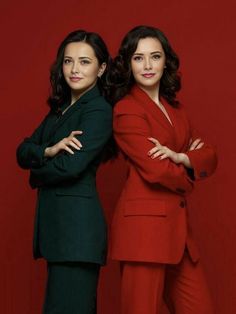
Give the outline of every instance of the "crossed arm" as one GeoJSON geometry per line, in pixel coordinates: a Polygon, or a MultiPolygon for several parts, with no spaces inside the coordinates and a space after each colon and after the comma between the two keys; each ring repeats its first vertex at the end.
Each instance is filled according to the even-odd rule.
{"type": "Polygon", "coordinates": [[[150,136],[150,130],[144,113],[138,111],[130,110],[127,103],[127,106],[115,108],[114,122],[113,125],[115,138],[122,151],[128,156],[130,160],[135,166],[137,170],[144,179],[151,183],[158,183],[176,192],[181,191],[190,192],[193,187],[193,180],[202,178],[211,175],[215,170],[217,162],[216,153],[213,147],[204,143],[198,135],[191,130],[189,146],[186,152],[175,152],[163,145],[156,139],[150,136]]]}
{"type": "MultiPolygon", "coordinates": [[[[153,147],[153,143],[149,140],[151,134],[145,115],[140,112],[134,113],[125,109],[116,111],[115,107],[114,123],[113,121],[114,136],[120,148],[123,152],[130,160],[144,180],[150,183],[157,183],[177,193],[191,192],[193,186],[193,182],[189,176],[183,164],[174,162],[169,158],[160,159],[158,158],[151,158],[148,154],[153,147]]],[[[128,108],[127,104],[126,108],[128,108]]]]}
{"type": "MultiPolygon", "coordinates": [[[[149,155],[152,159],[157,158],[161,160],[168,158],[169,158],[176,164],[182,164],[187,168],[193,169],[190,159],[186,153],[178,153],[172,150],[166,146],[161,145],[159,141],[156,139],[152,137],[151,137],[147,139],[155,145],[148,153],[148,157],[149,155]]],[[[188,151],[196,150],[201,148],[204,144],[200,138],[196,138],[195,140],[191,139],[189,143],[189,146],[188,151]]]]}
{"type": "MultiPolygon", "coordinates": [[[[45,144],[36,143],[40,136],[34,136],[23,142],[20,146],[17,152],[18,160],[19,164],[25,166],[22,168],[30,168],[31,172],[30,183],[33,188],[42,186],[55,184],[66,180],[78,178],[80,175],[99,154],[110,137],[112,130],[112,117],[111,108],[107,107],[96,108],[93,103],[87,107],[80,125],[77,127],[84,132],[75,131],[54,145],[50,145],[50,143],[43,143],[45,144]],[[35,159],[35,154],[32,154],[32,145],[40,149],[40,152],[35,159]],[[33,166],[37,163],[37,166],[33,166]]],[[[37,133],[41,133],[39,129],[37,133]]]]}

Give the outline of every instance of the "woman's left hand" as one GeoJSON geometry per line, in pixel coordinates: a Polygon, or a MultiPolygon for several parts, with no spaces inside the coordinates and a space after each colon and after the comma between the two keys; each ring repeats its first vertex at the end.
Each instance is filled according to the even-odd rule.
{"type": "MultiPolygon", "coordinates": [[[[148,138],[148,140],[155,144],[155,147],[151,149],[148,153],[149,156],[153,159],[158,158],[161,160],[168,158],[173,162],[176,164],[182,164],[186,167],[188,168],[192,168],[192,166],[189,157],[184,153],[177,153],[173,151],[167,147],[160,144],[159,141],[154,138],[150,137],[152,138],[148,138]]],[[[193,143],[197,145],[201,142],[199,140],[199,143],[193,143]]],[[[201,148],[203,144],[204,143],[201,143],[201,148]]],[[[198,148],[193,148],[192,146],[192,149],[196,149],[198,148]]]]}
{"type": "Polygon", "coordinates": [[[158,140],[154,138],[151,137],[147,139],[156,145],[155,146],[155,147],[151,149],[148,153],[149,156],[153,159],[158,158],[161,160],[168,158],[170,158],[175,164],[181,163],[181,158],[180,154],[173,151],[167,147],[160,144],[158,140]]]}

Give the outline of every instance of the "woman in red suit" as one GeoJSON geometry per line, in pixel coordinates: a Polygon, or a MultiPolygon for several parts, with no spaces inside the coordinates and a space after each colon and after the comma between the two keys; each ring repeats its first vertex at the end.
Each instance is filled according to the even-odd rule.
{"type": "Polygon", "coordinates": [[[114,93],[117,103],[114,110],[114,136],[118,145],[126,160],[129,168],[127,179],[116,208],[112,225],[110,255],[112,259],[121,261],[121,314],[159,314],[163,297],[171,313],[180,314],[212,314],[213,312],[209,294],[202,271],[197,249],[194,244],[188,222],[188,212],[186,197],[193,190],[195,181],[203,179],[211,175],[216,168],[217,158],[213,147],[205,143],[192,128],[183,107],[176,98],[176,93],[180,88],[180,78],[178,74],[179,60],[164,34],[156,28],[143,26],[138,26],[130,31],[122,41],[118,56],[115,58],[112,76],[115,88],[114,93]]]}

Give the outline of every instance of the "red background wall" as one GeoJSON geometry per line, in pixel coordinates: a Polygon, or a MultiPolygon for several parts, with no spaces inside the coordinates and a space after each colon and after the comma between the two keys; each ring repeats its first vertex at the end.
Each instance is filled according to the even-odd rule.
{"type": "MultiPolygon", "coordinates": [[[[236,26],[234,1],[227,0],[223,2],[210,0],[200,1],[179,0],[159,1],[129,1],[121,0],[117,3],[107,0],[93,1],[79,0],[55,1],[43,0],[36,2],[28,0],[15,1],[11,0],[2,0],[0,5],[1,23],[1,81],[0,85],[1,103],[1,161],[0,254],[0,314],[40,314],[45,282],[45,263],[41,261],[34,262],[31,255],[35,194],[27,185],[28,174],[17,167],[15,160],[15,149],[19,142],[34,129],[47,111],[45,100],[48,94],[48,69],[54,58],[58,44],[69,31],[80,28],[99,32],[107,42],[111,52],[115,54],[122,36],[132,27],[139,24],[150,24],[158,27],[166,33],[181,59],[181,70],[183,74],[183,88],[180,97],[187,107],[194,123],[210,141],[217,144],[219,155],[219,166],[216,174],[208,180],[198,185],[190,201],[191,205],[190,217],[199,246],[217,314],[234,314],[236,310],[236,268],[235,264],[236,218],[235,206],[236,202],[234,182],[236,153],[235,146],[235,118],[236,90],[235,86],[236,54],[235,31],[236,26]]],[[[109,222],[122,185],[124,168],[120,160],[100,168],[98,178],[99,189],[109,222]]],[[[99,293],[99,314],[119,314],[119,280],[118,263],[108,261],[108,266],[102,270],[99,293]]]]}

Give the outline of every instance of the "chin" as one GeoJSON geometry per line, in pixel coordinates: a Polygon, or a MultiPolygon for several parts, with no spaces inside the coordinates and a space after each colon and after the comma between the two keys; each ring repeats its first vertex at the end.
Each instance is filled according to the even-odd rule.
{"type": "Polygon", "coordinates": [[[146,87],[150,88],[151,87],[156,88],[158,86],[158,82],[140,82],[139,84],[144,87],[146,87]]]}

